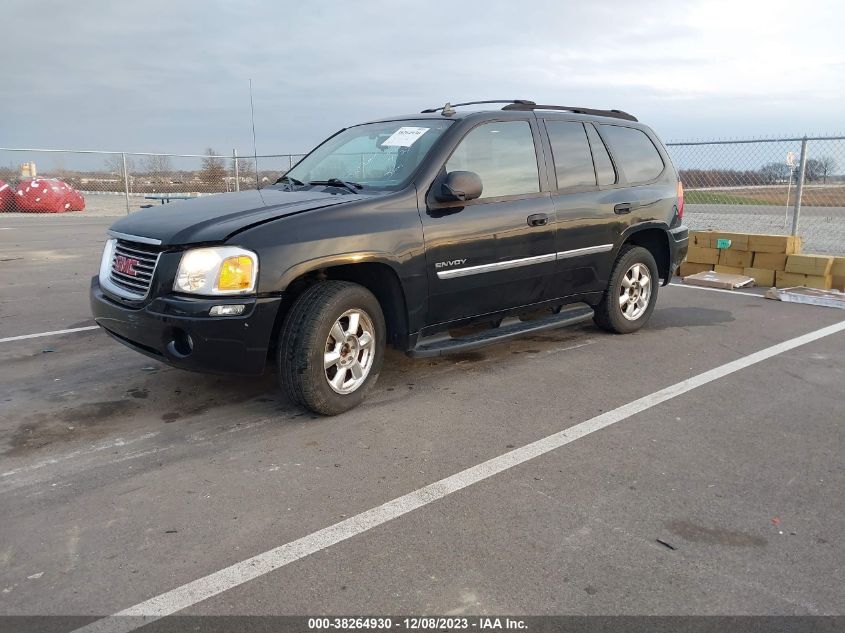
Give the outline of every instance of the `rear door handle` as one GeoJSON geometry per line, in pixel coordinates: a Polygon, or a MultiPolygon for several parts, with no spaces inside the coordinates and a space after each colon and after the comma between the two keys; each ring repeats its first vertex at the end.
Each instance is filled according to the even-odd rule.
{"type": "Polygon", "coordinates": [[[542,213],[537,214],[533,214],[527,217],[527,221],[528,225],[532,227],[537,226],[544,226],[548,224],[549,218],[548,214],[542,213]]]}
{"type": "Polygon", "coordinates": [[[630,213],[632,209],[632,203],[621,203],[614,206],[614,213],[620,215],[630,213]]]}

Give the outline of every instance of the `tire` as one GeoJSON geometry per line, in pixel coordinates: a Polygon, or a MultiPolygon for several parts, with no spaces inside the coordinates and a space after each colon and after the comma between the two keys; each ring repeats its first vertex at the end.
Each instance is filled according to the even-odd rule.
{"type": "Polygon", "coordinates": [[[623,247],[614,265],[608,286],[600,302],[595,309],[594,322],[601,328],[613,333],[623,334],[633,332],[643,327],[650,317],[657,300],[659,281],[657,266],[653,256],[647,249],[637,246],[629,245],[623,247]],[[647,279],[649,290],[646,297],[645,285],[642,279],[647,279]],[[626,279],[631,288],[623,287],[623,283],[626,279]],[[639,272],[639,280],[635,279],[639,272]]]}
{"type": "Polygon", "coordinates": [[[353,408],[362,402],[368,391],[376,382],[382,365],[386,336],[385,321],[379,302],[369,290],[357,284],[344,281],[329,280],[320,282],[308,288],[295,302],[286,318],[280,334],[278,362],[280,384],[292,401],[322,415],[336,415],[353,408]],[[336,356],[337,360],[329,368],[324,366],[336,356]],[[357,326],[352,320],[357,313],[357,326]]]}

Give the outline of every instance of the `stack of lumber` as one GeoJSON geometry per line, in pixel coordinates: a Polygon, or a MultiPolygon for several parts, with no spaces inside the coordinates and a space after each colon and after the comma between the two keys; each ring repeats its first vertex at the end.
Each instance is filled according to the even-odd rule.
{"type": "Polygon", "coordinates": [[[711,231],[692,231],[690,235],[690,244],[686,259],[681,265],[679,274],[683,277],[705,271],[711,271],[752,277],[758,286],[775,286],[780,287],[805,286],[813,288],[845,290],[845,257],[805,254],[801,253],[802,242],[799,236],[729,233],[711,231]]]}

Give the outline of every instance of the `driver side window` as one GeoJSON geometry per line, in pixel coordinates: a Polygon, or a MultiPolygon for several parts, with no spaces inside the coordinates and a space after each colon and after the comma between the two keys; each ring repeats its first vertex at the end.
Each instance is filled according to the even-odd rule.
{"type": "Polygon", "coordinates": [[[482,182],[482,194],[480,199],[536,193],[540,191],[539,174],[532,132],[528,121],[509,121],[507,122],[491,122],[480,125],[469,132],[460,143],[446,164],[446,171],[470,171],[478,174],[482,182]]]}

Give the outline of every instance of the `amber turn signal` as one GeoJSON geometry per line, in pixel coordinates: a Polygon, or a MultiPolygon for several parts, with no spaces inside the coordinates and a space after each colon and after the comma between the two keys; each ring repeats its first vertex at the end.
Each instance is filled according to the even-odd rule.
{"type": "Polygon", "coordinates": [[[221,265],[217,285],[218,290],[230,291],[245,290],[252,286],[254,274],[254,264],[252,259],[247,256],[234,256],[225,259],[221,265]]]}

